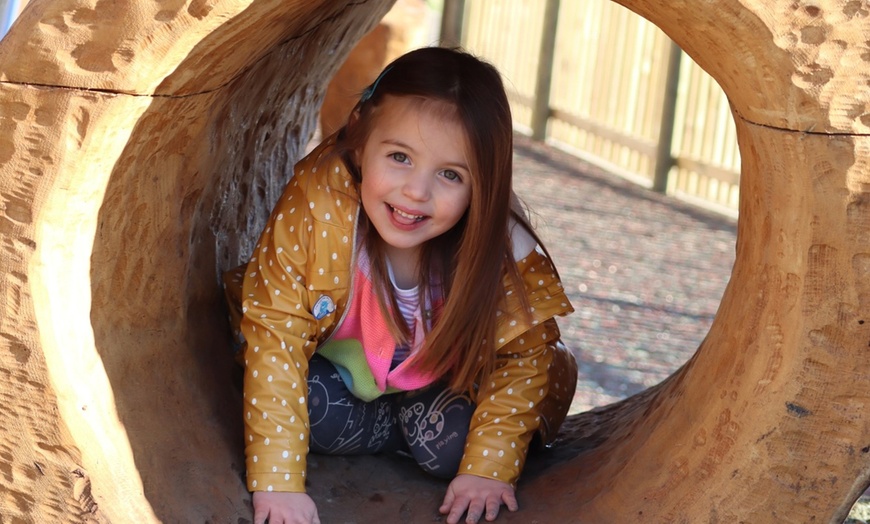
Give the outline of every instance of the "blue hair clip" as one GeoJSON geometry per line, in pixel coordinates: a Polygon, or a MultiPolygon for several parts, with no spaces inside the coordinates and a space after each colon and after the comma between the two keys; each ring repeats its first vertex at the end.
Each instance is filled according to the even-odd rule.
{"type": "Polygon", "coordinates": [[[391,65],[383,70],[372,84],[364,90],[359,101],[363,103],[369,100],[373,95],[378,85],[381,80],[392,67],[391,65]]]}

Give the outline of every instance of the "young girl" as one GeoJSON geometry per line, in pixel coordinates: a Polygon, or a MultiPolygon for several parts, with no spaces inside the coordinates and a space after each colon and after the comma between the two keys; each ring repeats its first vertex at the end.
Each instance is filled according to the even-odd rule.
{"type": "Polygon", "coordinates": [[[440,510],[451,524],[495,519],[502,504],[516,511],[515,486],[534,435],[547,444],[555,435],[573,398],[577,365],[562,343],[554,317],[572,311],[555,269],[532,231],[512,191],[512,125],[508,102],[497,70],[463,51],[426,47],[398,58],[367,88],[344,128],[299,162],[247,266],[238,296],[245,347],[244,409],[248,488],[252,491],[256,524],[319,523],[315,503],[304,492],[307,451],[340,454],[400,451],[412,456],[426,472],[451,480],[440,510]]]}

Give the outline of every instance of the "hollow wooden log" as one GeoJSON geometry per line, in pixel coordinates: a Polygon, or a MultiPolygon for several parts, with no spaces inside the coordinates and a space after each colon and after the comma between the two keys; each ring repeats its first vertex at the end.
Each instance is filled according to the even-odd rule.
{"type": "Polygon", "coordinates": [[[240,395],[234,386],[218,273],[247,255],[314,129],[324,87],[356,40],[376,23],[391,6],[387,0],[357,2],[265,0],[163,1],[32,0],[0,46],[0,222],[2,270],[0,372],[0,520],[14,522],[236,522],[250,517],[250,499],[244,487],[240,395]]]}
{"type": "MultiPolygon", "coordinates": [[[[0,505],[2,516],[26,522],[245,522],[251,515],[244,489],[239,394],[234,388],[217,276],[246,256],[313,129],[325,85],[351,47],[390,8],[390,1],[193,0],[185,2],[78,0],[33,0],[0,46],[0,266],[5,277],[0,286],[0,505]]],[[[731,100],[743,159],[736,264],[711,332],[692,359],[664,383],[615,405],[569,418],[559,448],[527,472],[520,486],[522,511],[499,518],[507,522],[839,522],[870,481],[870,426],[866,409],[870,395],[870,191],[870,9],[865,2],[835,0],[801,3],[783,0],[619,0],[661,27],[722,85],[731,100]]],[[[430,522],[445,486],[418,478],[401,463],[374,456],[341,461],[313,460],[312,489],[325,522],[430,522]],[[382,497],[384,484],[405,482],[396,496],[382,497]]]]}
{"type": "Polygon", "coordinates": [[[816,2],[711,0],[707,2],[618,0],[658,25],[720,83],[731,101],[742,158],[740,213],[734,270],[711,330],[692,359],[668,380],[651,391],[596,413],[577,416],[565,432],[579,454],[558,465],[530,488],[540,498],[559,490],[571,504],[553,504],[555,520],[600,522],[617,521],[682,522],[841,522],[870,481],[870,361],[865,357],[870,349],[870,87],[870,7],[865,2],[827,1],[816,2]]]}

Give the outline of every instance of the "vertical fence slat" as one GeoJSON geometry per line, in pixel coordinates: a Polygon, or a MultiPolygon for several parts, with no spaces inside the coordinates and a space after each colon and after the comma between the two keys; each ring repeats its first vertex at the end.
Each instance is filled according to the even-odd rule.
{"type": "MultiPolygon", "coordinates": [[[[678,157],[688,156],[690,158],[694,158],[694,151],[696,147],[696,119],[700,102],[699,90],[700,92],[699,70],[693,68],[689,68],[688,90],[686,102],[686,111],[683,124],[682,133],[683,137],[681,150],[678,153],[678,157]]],[[[691,189],[692,173],[684,169],[680,171],[678,187],[686,193],[691,193],[691,189]]]]}
{"type": "Polygon", "coordinates": [[[441,46],[448,47],[452,47],[461,46],[463,41],[463,28],[464,22],[465,0],[444,0],[439,40],[441,46]]]}
{"type": "Polygon", "coordinates": [[[537,140],[545,140],[548,121],[550,117],[550,95],[554,61],[558,17],[560,0],[547,0],[544,15],[534,95],[535,99],[531,119],[532,137],[537,140]]]}
{"type": "Polygon", "coordinates": [[[672,145],[679,83],[680,77],[682,51],[673,41],[669,47],[664,95],[662,102],[661,116],[653,184],[653,190],[663,193],[667,191],[669,173],[673,165],[672,145]]]}

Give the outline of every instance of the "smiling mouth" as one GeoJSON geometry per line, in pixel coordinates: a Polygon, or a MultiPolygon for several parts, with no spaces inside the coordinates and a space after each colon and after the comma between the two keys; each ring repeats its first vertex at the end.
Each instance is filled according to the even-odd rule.
{"type": "Polygon", "coordinates": [[[401,217],[410,221],[417,222],[424,220],[427,216],[410,214],[392,206],[388,205],[392,212],[400,217],[401,217]]]}

